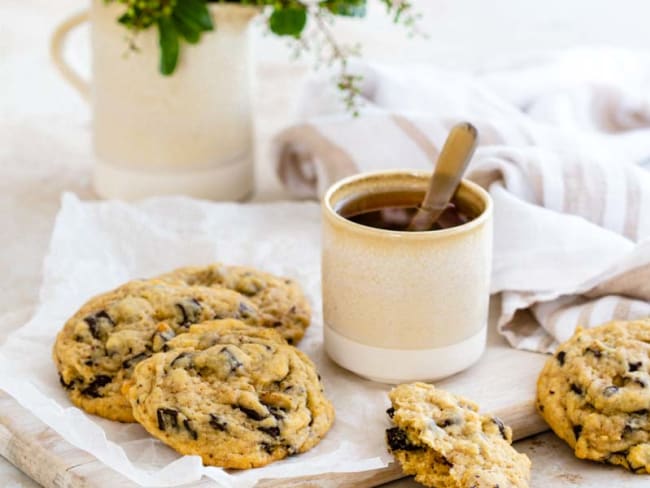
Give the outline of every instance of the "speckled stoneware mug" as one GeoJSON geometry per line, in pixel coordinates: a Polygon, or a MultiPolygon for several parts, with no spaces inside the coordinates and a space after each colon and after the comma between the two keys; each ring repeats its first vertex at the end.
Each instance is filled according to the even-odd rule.
{"type": "Polygon", "coordinates": [[[463,179],[453,201],[461,210],[465,210],[474,217],[464,224],[440,230],[417,232],[384,230],[359,224],[345,218],[338,213],[347,202],[373,194],[393,192],[412,195],[410,205],[417,204],[426,190],[431,173],[403,171],[383,171],[352,176],[335,183],[327,192],[323,200],[322,281],[325,350],[332,359],[343,367],[372,380],[388,383],[439,379],[467,368],[479,359],[485,348],[487,325],[492,245],[492,204],[489,194],[476,184],[463,179]]]}

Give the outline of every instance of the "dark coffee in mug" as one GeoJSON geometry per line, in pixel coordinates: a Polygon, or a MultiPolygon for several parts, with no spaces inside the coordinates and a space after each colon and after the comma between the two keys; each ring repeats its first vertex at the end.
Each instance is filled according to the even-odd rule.
{"type": "MultiPolygon", "coordinates": [[[[395,191],[391,192],[370,194],[343,202],[337,210],[340,215],[351,221],[365,226],[394,231],[407,231],[410,223],[424,197],[424,192],[395,191]]],[[[453,227],[464,224],[476,217],[471,208],[464,206],[455,200],[451,201],[431,230],[439,230],[453,227]]]]}

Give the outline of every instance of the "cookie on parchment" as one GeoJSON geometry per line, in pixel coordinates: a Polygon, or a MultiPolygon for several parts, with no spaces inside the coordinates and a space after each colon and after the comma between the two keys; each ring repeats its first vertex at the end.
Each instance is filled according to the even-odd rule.
{"type": "Polygon", "coordinates": [[[424,383],[413,383],[396,386],[389,394],[392,405],[387,412],[396,426],[386,431],[388,447],[402,467],[404,473],[415,476],[415,480],[429,487],[464,488],[519,488],[528,487],[531,463],[527,456],[519,453],[511,446],[512,440],[511,429],[503,424],[498,418],[479,414],[477,405],[465,399],[424,383]]]}
{"type": "Polygon", "coordinates": [[[197,286],[177,285],[155,280],[129,282],[113,290],[90,299],[73,317],[68,320],[58,335],[53,350],[53,355],[60,379],[73,403],[88,412],[113,420],[134,422],[130,404],[121,392],[122,382],[129,378],[135,365],[156,352],[165,350],[167,341],[180,333],[187,331],[191,324],[208,320],[226,318],[237,318],[253,325],[260,324],[260,315],[254,304],[245,297],[231,290],[197,286]]]}
{"type": "Polygon", "coordinates": [[[261,315],[261,325],[277,329],[290,344],[297,344],[303,336],[310,323],[311,310],[308,302],[299,285],[291,279],[280,277],[248,267],[238,266],[229,266],[217,263],[209,266],[180,268],[157,278],[171,282],[178,282],[187,284],[231,289],[246,296],[255,304],[261,315]]]}
{"type": "Polygon", "coordinates": [[[572,338],[560,345],[555,355],[548,360],[539,376],[537,388],[537,409],[556,434],[570,445],[578,458],[620,465],[636,473],[650,473],[650,319],[632,321],[614,321],[592,329],[578,329],[572,338]]]}
{"type": "Polygon", "coordinates": [[[259,336],[257,327],[246,331],[235,321],[213,321],[192,326],[189,332],[169,341],[169,349],[139,363],[125,389],[137,421],[151,434],[182,454],[201,456],[204,464],[239,469],[257,467],[307,450],[316,445],[329,429],[334,419],[334,409],[324,394],[321,382],[313,364],[305,354],[281,340],[279,335],[273,340],[259,336]]]}

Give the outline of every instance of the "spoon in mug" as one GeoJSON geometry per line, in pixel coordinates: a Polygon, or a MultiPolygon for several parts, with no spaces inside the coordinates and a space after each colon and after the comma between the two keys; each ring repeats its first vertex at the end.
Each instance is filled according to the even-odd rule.
{"type": "Polygon", "coordinates": [[[430,231],[447,207],[455,192],[476,148],[478,136],[476,128],[467,121],[456,125],[451,129],[440,154],[424,198],[408,227],[408,231],[430,231]]]}

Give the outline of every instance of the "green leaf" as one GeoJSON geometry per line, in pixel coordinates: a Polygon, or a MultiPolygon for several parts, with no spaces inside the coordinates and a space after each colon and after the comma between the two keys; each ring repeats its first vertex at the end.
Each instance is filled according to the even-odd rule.
{"type": "Polygon", "coordinates": [[[184,22],[186,21],[175,14],[173,14],[172,18],[176,29],[188,43],[192,44],[196,44],[200,39],[201,34],[201,30],[195,27],[195,24],[191,24],[184,22]]]}
{"type": "Polygon", "coordinates": [[[328,10],[335,15],[353,17],[364,17],[366,14],[366,0],[324,0],[319,2],[319,6],[328,10]]]}
{"type": "Polygon", "coordinates": [[[278,35],[285,35],[299,37],[306,24],[307,16],[307,12],[305,7],[292,6],[290,7],[278,7],[273,10],[269,20],[269,26],[271,31],[278,35]]]}
{"type": "Polygon", "coordinates": [[[196,24],[200,30],[209,31],[214,29],[214,27],[210,13],[206,4],[205,0],[181,0],[176,5],[174,9],[174,13],[181,17],[187,23],[196,24]]]}
{"type": "Polygon", "coordinates": [[[160,72],[164,75],[169,75],[173,73],[176,67],[179,55],[179,44],[178,33],[172,20],[168,17],[162,17],[158,19],[159,42],[160,48],[160,72]]]}

